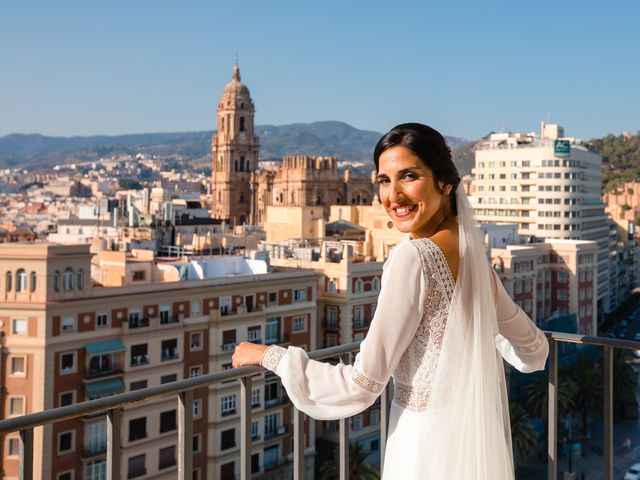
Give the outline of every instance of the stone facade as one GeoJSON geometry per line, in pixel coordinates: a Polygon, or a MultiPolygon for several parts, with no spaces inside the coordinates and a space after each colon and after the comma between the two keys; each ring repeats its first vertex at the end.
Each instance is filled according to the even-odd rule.
{"type": "Polygon", "coordinates": [[[293,206],[297,207],[322,206],[324,218],[328,218],[331,204],[352,205],[370,205],[376,188],[372,179],[352,178],[347,170],[341,177],[338,170],[336,157],[326,156],[286,156],[280,164],[271,169],[258,169],[259,140],[254,131],[254,105],[247,87],[241,83],[239,69],[235,65],[232,80],[225,88],[218,106],[218,129],[212,140],[212,217],[227,220],[233,225],[248,223],[263,226],[266,220],[266,209],[270,206],[293,206]]]}

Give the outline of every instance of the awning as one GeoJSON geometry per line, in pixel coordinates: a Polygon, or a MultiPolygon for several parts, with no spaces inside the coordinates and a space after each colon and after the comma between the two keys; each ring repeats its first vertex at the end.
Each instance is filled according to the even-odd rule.
{"type": "Polygon", "coordinates": [[[106,341],[87,344],[84,347],[87,352],[91,355],[98,355],[102,354],[118,352],[122,352],[126,351],[126,347],[122,341],[118,339],[106,341]]]}
{"type": "Polygon", "coordinates": [[[113,378],[101,381],[89,383],[85,383],[86,392],[90,400],[124,392],[124,383],[122,378],[113,378]]]}

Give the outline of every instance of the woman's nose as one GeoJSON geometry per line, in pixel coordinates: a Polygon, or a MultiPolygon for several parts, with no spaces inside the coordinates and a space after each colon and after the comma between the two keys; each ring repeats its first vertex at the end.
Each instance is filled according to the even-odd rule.
{"type": "Polygon", "coordinates": [[[394,203],[402,199],[404,195],[400,182],[391,182],[389,186],[390,188],[389,194],[389,198],[390,202],[394,203]]]}

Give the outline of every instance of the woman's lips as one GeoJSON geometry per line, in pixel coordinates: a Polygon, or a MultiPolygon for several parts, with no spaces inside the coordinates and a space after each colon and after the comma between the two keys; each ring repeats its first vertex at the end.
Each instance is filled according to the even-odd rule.
{"type": "Polygon", "coordinates": [[[401,218],[405,217],[409,215],[415,210],[417,206],[415,205],[405,205],[398,207],[394,207],[393,210],[396,217],[401,218]]]}

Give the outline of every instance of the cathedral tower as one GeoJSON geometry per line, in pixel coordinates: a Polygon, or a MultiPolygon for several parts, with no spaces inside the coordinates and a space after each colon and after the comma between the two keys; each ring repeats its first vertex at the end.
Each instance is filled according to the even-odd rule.
{"type": "Polygon", "coordinates": [[[239,66],[235,65],[231,82],[225,87],[217,109],[217,131],[212,140],[212,198],[211,217],[227,220],[233,225],[240,225],[244,223],[255,223],[255,212],[253,193],[254,173],[258,167],[259,141],[254,132],[254,120],[255,108],[248,89],[240,80],[239,66]]]}

